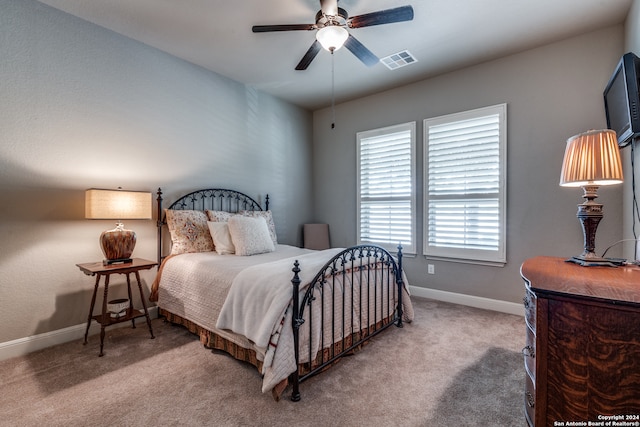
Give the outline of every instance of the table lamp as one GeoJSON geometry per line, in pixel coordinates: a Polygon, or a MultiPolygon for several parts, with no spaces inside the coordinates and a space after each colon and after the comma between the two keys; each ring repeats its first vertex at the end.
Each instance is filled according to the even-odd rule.
{"type": "Polygon", "coordinates": [[[121,190],[88,189],[85,193],[85,218],[90,219],[113,219],[117,220],[115,229],[102,232],[100,239],[100,245],[105,257],[103,264],[107,265],[119,263],[132,263],[131,255],[136,245],[136,235],[134,231],[125,229],[121,219],[151,219],[152,213],[152,200],[150,192],[129,191],[121,190]]]}
{"type": "Polygon", "coordinates": [[[585,266],[614,266],[620,263],[614,260],[600,257],[595,254],[595,236],[598,225],[603,216],[602,205],[596,202],[598,186],[618,184],[623,182],[623,175],[619,149],[615,130],[591,130],[568,138],[563,162],[560,181],[560,186],[575,187],[583,187],[585,201],[579,205],[577,214],[582,226],[584,238],[584,250],[582,254],[566,260],[585,266]]]}

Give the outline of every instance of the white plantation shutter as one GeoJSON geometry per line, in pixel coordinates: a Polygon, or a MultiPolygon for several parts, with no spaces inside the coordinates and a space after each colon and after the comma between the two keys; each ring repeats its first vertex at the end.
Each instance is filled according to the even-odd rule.
{"type": "Polygon", "coordinates": [[[414,231],[415,227],[415,194],[413,187],[415,180],[415,122],[380,129],[357,133],[358,168],[358,243],[376,243],[394,252],[400,242],[404,252],[415,253],[414,231]]]}
{"type": "Polygon", "coordinates": [[[504,263],[506,259],[505,251],[506,209],[505,195],[506,145],[506,104],[432,119],[424,120],[425,146],[425,173],[424,254],[429,256],[444,257],[504,263]]]}

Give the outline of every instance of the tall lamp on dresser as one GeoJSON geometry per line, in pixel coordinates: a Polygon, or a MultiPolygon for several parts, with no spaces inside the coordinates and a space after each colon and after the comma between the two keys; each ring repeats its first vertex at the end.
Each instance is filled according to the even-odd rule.
{"type": "Polygon", "coordinates": [[[577,187],[583,187],[585,202],[578,205],[577,216],[581,223],[584,236],[584,249],[581,255],[572,257],[568,260],[584,266],[612,265],[612,261],[598,256],[595,252],[595,239],[597,227],[603,216],[603,205],[596,202],[598,186],[618,184],[623,182],[623,174],[616,132],[608,130],[593,130],[576,135],[568,139],[563,162],[560,181],[560,186],[577,187]]]}

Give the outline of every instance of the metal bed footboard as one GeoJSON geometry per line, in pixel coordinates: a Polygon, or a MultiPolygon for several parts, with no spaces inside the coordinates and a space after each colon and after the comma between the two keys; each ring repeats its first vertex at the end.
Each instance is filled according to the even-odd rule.
{"type": "Polygon", "coordinates": [[[402,247],[398,247],[397,262],[389,252],[377,245],[360,245],[348,248],[335,255],[316,275],[300,300],[301,279],[299,278],[300,264],[295,260],[293,271],[294,275],[291,281],[293,286],[292,321],[295,357],[298,368],[289,378],[292,388],[291,400],[300,401],[299,383],[320,372],[393,324],[399,327],[403,327],[402,317],[403,313],[402,302],[403,286],[402,269],[402,247]],[[308,336],[308,344],[301,348],[300,337],[302,331],[308,336]],[[303,370],[300,356],[305,356],[308,366],[303,370]],[[348,282],[352,286],[343,286],[348,282]]]}

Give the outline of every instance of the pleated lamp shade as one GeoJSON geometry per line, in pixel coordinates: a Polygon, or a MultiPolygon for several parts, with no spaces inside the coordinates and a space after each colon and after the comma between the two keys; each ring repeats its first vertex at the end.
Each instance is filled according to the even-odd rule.
{"type": "Polygon", "coordinates": [[[617,184],[623,182],[623,174],[619,148],[615,131],[608,130],[594,130],[576,135],[568,139],[562,168],[560,182],[561,186],[577,187],[591,184],[599,186],[617,184]]]}

